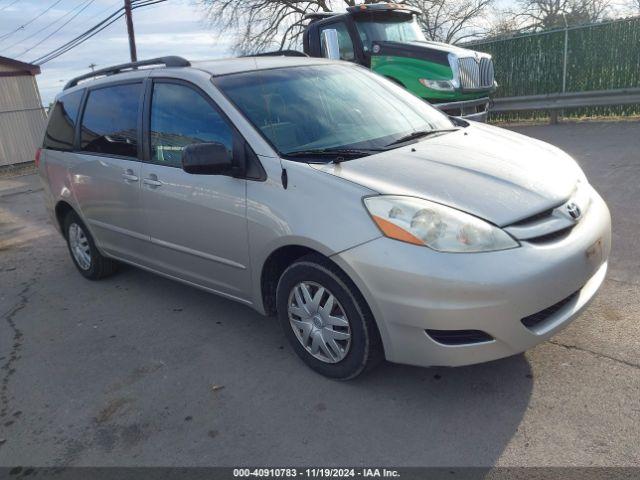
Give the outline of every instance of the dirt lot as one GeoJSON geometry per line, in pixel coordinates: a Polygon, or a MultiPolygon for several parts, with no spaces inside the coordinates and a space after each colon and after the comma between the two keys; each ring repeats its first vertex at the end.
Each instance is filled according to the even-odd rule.
{"type": "Polygon", "coordinates": [[[487,364],[455,369],[424,369],[388,364],[350,384],[332,381],[314,374],[295,357],[273,319],[263,318],[242,305],[130,268],[103,282],[87,282],[74,269],[62,239],[48,223],[41,201],[38,179],[33,175],[0,179],[0,465],[373,465],[415,466],[434,465],[640,465],[640,258],[637,239],[640,232],[640,122],[575,124],[518,128],[520,132],[554,143],[572,153],[610,205],[614,222],[614,246],[608,279],[590,309],[561,334],[525,354],[487,364]]]}

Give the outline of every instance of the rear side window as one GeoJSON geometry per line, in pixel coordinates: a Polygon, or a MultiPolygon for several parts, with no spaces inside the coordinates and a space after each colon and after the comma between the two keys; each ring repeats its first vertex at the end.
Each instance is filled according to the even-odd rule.
{"type": "Polygon", "coordinates": [[[138,147],[138,130],[137,126],[142,84],[135,84],[115,85],[90,91],[83,115],[80,146],[82,151],[128,157],[137,157],[138,147]]]}
{"type": "Polygon", "coordinates": [[[55,104],[51,112],[43,144],[44,149],[64,151],[72,151],[74,144],[74,136],[80,104],[82,99],[83,91],[81,90],[60,97],[55,104]]]}

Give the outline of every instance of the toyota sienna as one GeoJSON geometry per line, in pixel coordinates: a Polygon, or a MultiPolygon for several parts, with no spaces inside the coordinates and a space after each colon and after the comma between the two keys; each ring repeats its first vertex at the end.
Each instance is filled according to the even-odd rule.
{"type": "Polygon", "coordinates": [[[504,129],[449,117],[390,81],[352,63],[289,56],[266,56],[194,63],[174,56],[111,67],[71,80],[56,99],[37,160],[52,220],[66,240],[73,262],[83,276],[94,281],[112,274],[121,261],[240,302],[266,315],[277,316],[294,351],[315,371],[334,378],[350,379],[382,360],[422,366],[457,366],[493,360],[522,352],[556,334],[583,310],[604,281],[610,247],[610,216],[607,207],[571,156],[550,145],[504,129]]]}

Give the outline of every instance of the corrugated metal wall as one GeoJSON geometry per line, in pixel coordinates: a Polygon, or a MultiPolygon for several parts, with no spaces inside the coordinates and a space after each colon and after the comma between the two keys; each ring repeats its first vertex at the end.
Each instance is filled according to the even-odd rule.
{"type": "MultiPolygon", "coordinates": [[[[31,74],[21,76],[0,77],[0,166],[32,161],[36,150],[40,145],[46,121],[46,115],[42,106],[35,79],[31,74]]],[[[0,65],[0,71],[13,71],[10,67],[0,65]]]]}

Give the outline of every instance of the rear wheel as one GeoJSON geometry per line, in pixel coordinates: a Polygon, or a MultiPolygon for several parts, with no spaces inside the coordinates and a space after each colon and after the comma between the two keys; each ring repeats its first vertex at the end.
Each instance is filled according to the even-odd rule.
{"type": "Polygon", "coordinates": [[[70,211],[65,218],[63,227],[69,250],[72,259],[79,272],[86,278],[92,280],[97,280],[108,276],[114,273],[117,269],[117,263],[113,260],[103,256],[97,249],[93,238],[83,222],[75,212],[70,211]]]}
{"type": "Polygon", "coordinates": [[[278,316],[286,336],[299,357],[314,370],[326,376],[338,379],[351,379],[379,363],[383,357],[381,342],[373,317],[366,303],[353,283],[344,273],[324,257],[314,254],[302,258],[287,268],[280,278],[277,290],[277,302],[278,316]]]}

